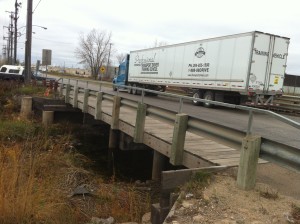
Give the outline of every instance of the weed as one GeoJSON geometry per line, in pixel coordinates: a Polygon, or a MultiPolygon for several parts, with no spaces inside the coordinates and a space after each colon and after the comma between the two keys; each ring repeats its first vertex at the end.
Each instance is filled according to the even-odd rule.
{"type": "Polygon", "coordinates": [[[202,189],[210,183],[211,177],[211,173],[203,172],[197,172],[193,174],[189,182],[186,183],[183,188],[186,192],[190,192],[194,194],[196,195],[194,196],[200,196],[202,193],[202,189]]]}
{"type": "Polygon", "coordinates": [[[296,224],[300,224],[300,206],[295,204],[292,204],[292,209],[291,214],[294,220],[294,223],[296,224]]]}
{"type": "Polygon", "coordinates": [[[277,191],[270,189],[266,188],[265,190],[260,190],[259,192],[260,196],[267,199],[271,199],[275,200],[279,198],[278,191],[277,191]]]}

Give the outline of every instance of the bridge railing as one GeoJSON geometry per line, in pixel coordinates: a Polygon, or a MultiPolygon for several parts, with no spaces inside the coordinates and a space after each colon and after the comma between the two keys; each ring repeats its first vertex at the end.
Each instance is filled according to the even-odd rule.
{"type": "MultiPolygon", "coordinates": [[[[276,119],[297,129],[300,129],[300,123],[274,112],[262,109],[214,101],[163,92],[156,91],[135,87],[118,85],[118,90],[114,93],[106,93],[102,91],[103,87],[109,85],[104,82],[87,81],[66,79],[62,79],[60,85],[61,94],[64,88],[66,92],[66,98],[68,98],[67,94],[69,94],[77,88],[79,93],[84,93],[86,88],[89,92],[89,95],[95,96],[97,92],[103,92],[103,98],[112,101],[114,95],[119,95],[120,89],[131,89],[138,90],[140,97],[137,101],[129,99],[125,97],[121,97],[121,104],[124,105],[129,106],[136,109],[138,106],[138,102],[144,103],[145,94],[153,94],[173,98],[178,101],[178,108],[176,112],[166,109],[151,105],[147,106],[147,116],[152,116],[157,117],[163,120],[167,123],[174,123],[176,114],[181,113],[185,102],[190,101],[206,102],[218,106],[246,111],[249,113],[247,123],[246,132],[241,131],[228,127],[201,119],[189,116],[187,130],[194,133],[203,135],[234,148],[239,150],[241,146],[243,138],[252,134],[253,117],[254,113],[259,113],[268,115],[276,119]]],[[[261,145],[260,157],[267,160],[300,170],[300,149],[265,138],[262,138],[261,145]]]]}

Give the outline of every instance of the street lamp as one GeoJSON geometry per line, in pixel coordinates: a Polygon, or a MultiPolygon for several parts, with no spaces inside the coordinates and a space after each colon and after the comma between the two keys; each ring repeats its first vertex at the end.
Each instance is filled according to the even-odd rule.
{"type": "MultiPolygon", "coordinates": [[[[38,25],[33,25],[31,26],[39,27],[43,29],[47,30],[47,27],[42,26],[38,25]]],[[[18,29],[18,30],[22,28],[25,28],[27,26],[23,26],[19,28],[18,29]]]]}

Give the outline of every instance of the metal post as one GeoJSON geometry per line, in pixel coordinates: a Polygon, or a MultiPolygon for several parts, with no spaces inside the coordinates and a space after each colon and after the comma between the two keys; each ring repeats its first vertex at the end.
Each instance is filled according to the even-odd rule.
{"type": "Polygon", "coordinates": [[[182,110],[183,100],[180,96],[180,102],[178,112],[178,114],[181,113],[182,110]]]}
{"type": "Polygon", "coordinates": [[[141,99],[141,103],[143,103],[144,99],[145,93],[144,89],[142,89],[141,99]]]}
{"type": "Polygon", "coordinates": [[[251,110],[249,110],[248,126],[247,129],[247,136],[251,135],[252,134],[252,130],[253,116],[253,111],[251,110]]]}

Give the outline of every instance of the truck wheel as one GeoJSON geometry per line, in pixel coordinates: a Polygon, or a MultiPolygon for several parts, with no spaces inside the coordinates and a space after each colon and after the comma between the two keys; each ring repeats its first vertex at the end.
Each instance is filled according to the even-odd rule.
{"type": "MultiPolygon", "coordinates": [[[[132,93],[133,95],[137,95],[137,89],[132,89],[132,93]]],[[[133,84],[132,87],[136,88],[138,86],[135,84],[133,84]]]]}
{"type": "MultiPolygon", "coordinates": [[[[193,96],[194,98],[198,98],[202,99],[203,97],[203,93],[197,90],[197,91],[194,92],[193,96]]],[[[193,102],[193,105],[198,106],[202,103],[200,102],[195,100],[191,101],[193,102]]]]}
{"type": "MultiPolygon", "coordinates": [[[[127,90],[128,94],[132,94],[132,88],[128,88],[127,90]]],[[[128,84],[128,87],[132,87],[132,85],[130,84],[128,84]]]]}
{"type": "MultiPolygon", "coordinates": [[[[214,92],[212,91],[206,91],[204,95],[203,99],[207,100],[211,100],[214,101],[215,97],[214,92]]],[[[206,102],[203,103],[204,107],[210,108],[214,106],[210,103],[206,102]]]]}

